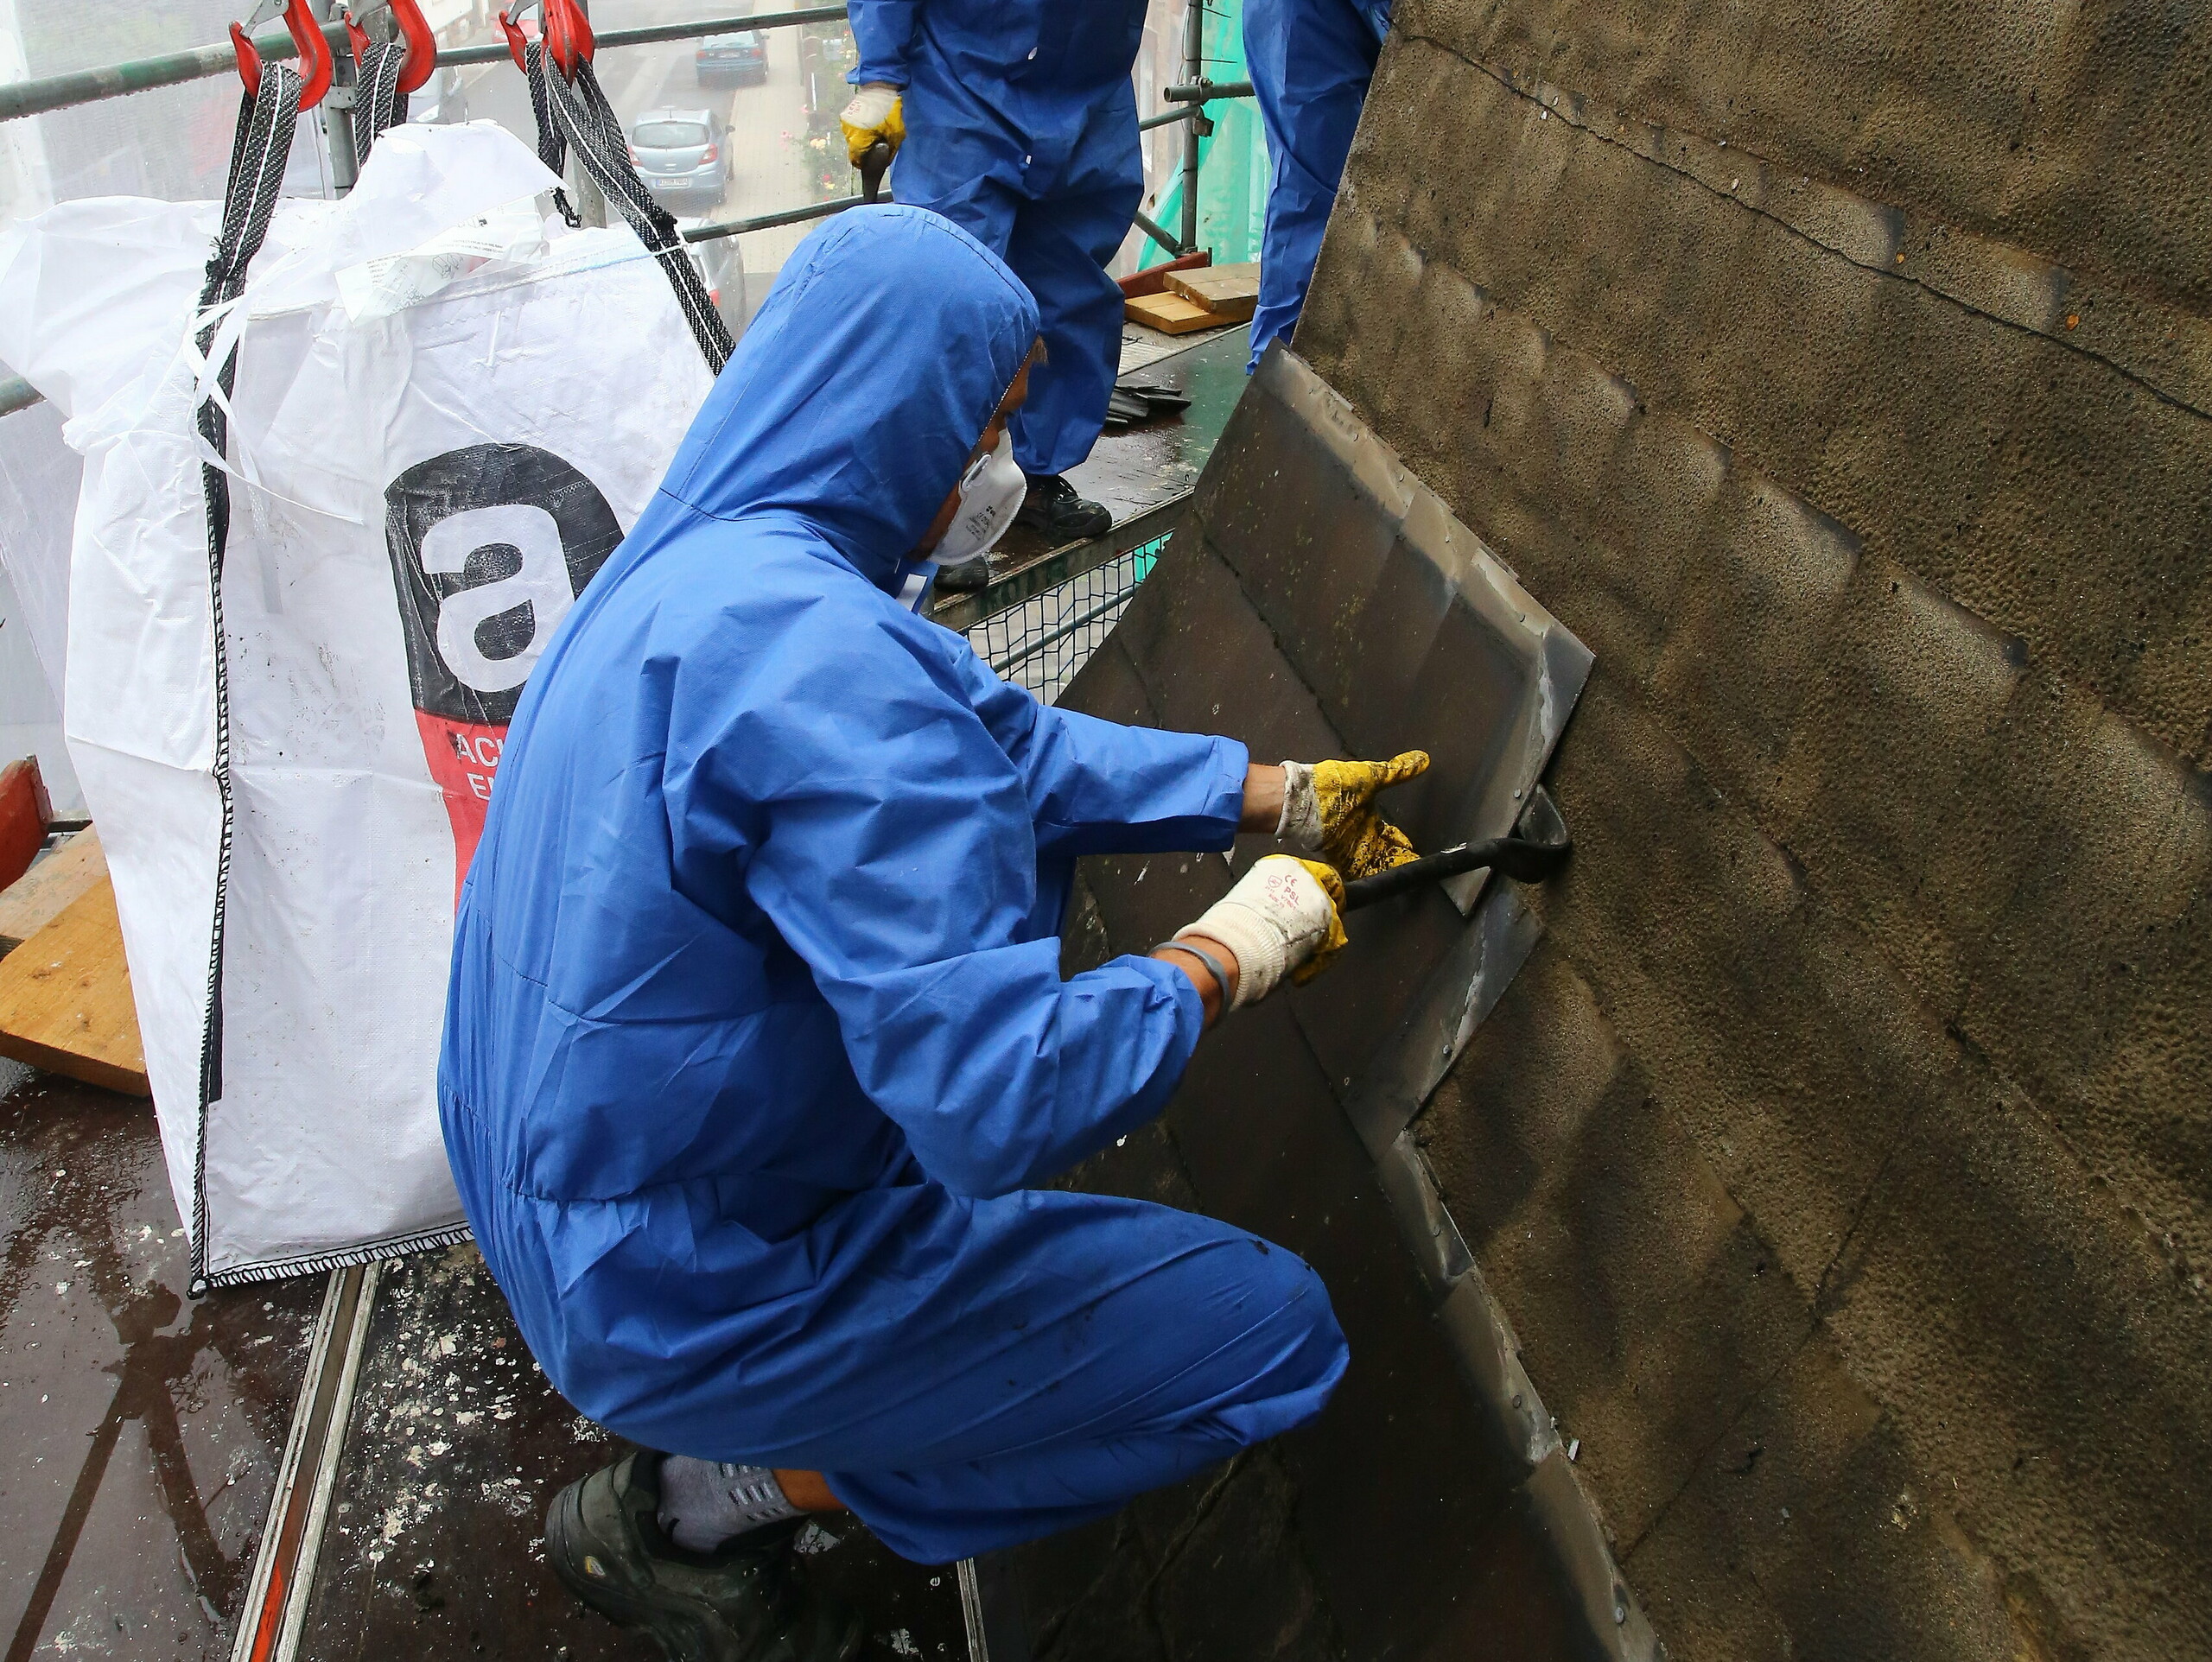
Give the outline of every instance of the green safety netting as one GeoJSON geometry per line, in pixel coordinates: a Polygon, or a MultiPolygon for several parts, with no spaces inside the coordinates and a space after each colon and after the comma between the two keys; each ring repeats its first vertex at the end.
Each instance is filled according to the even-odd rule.
{"type": "MultiPolygon", "coordinates": [[[[1215,127],[1211,135],[1200,140],[1198,245],[1211,250],[1217,264],[1259,258],[1269,175],[1269,162],[1258,109],[1253,98],[1217,100],[1207,107],[1215,127]]],[[[1243,0],[1217,0],[1205,5],[1203,39],[1203,74],[1217,83],[1249,79],[1240,27],[1243,0]]],[[[1179,232],[1183,191],[1179,172],[1161,193],[1151,216],[1172,232],[1179,232]]],[[[1167,251],[1147,238],[1138,269],[1147,269],[1166,260],[1167,251]]]]}

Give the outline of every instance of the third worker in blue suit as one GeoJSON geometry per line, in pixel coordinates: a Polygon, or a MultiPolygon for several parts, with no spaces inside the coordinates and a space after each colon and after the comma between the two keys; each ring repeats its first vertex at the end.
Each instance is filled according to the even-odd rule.
{"type": "MultiPolygon", "coordinates": [[[[896,200],[945,215],[1001,256],[1036,299],[1047,358],[1034,370],[1027,403],[1011,425],[1015,458],[1031,482],[1022,517],[1056,542],[1102,534],[1111,526],[1107,510],[1079,498],[1062,476],[1088,456],[1102,428],[1118,366],[1123,295],[1105,269],[1129,231],[1144,188],[1132,74],[1147,9],[1141,0],[853,0],[849,11],[861,59],[850,79],[861,86],[843,118],[855,162],[880,137],[898,152],[892,183],[896,200]]],[[[969,574],[948,572],[947,583],[958,587],[969,574]]]]}
{"type": "Polygon", "coordinates": [[[1255,367],[1270,341],[1291,334],[1303,304],[1374,69],[1390,22],[1391,0],[1245,0],[1243,25],[1247,60],[1274,166],[1262,246],[1260,294],[1251,327],[1251,366],[1255,367]]]}
{"type": "Polygon", "coordinates": [[[1092,1519],[1310,1418],[1337,1385],[1347,1353],[1322,1283],[1296,1256],[1211,1218],[1042,1184],[1160,1112],[1207,1026],[1340,946],[1338,879],[1411,856],[1370,799],[1426,760],[1255,766],[1233,739],[1122,726],[1041,704],[901,599],[937,550],[986,546],[1022,491],[1001,433],[1031,376],[1039,312],[1003,262],[944,219],[904,206],[846,213],[800,245],[711,391],[655,498],[562,621],[524,689],[457,914],[438,1098],[450,1163],[477,1240],[534,1357],[569,1402],[640,1449],[561,1490],[546,1520],[549,1564],[593,1606],[702,1662],[843,1662],[862,1636],[857,1615],[804,1595],[791,1558],[804,1513],[845,1508],[906,1557],[944,1563],[1092,1519]],[[1229,848],[1240,826],[1288,837],[1330,863],[1267,856],[1171,942],[1063,980],[1058,931],[1079,854],[1229,848]]]}

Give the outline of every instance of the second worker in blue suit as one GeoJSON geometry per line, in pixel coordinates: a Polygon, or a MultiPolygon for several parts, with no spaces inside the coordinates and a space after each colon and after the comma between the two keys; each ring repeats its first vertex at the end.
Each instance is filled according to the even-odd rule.
{"type": "Polygon", "coordinates": [[[1255,368],[1273,339],[1289,337],[1300,315],[1391,15],[1391,0],[1246,0],[1242,22],[1247,61],[1273,162],[1263,239],[1259,298],[1252,322],[1250,366],[1255,368]]]}
{"type": "Polygon", "coordinates": [[[1062,476],[1086,458],[1102,429],[1118,366],[1123,296],[1106,268],[1128,232],[1144,187],[1132,73],[1145,22],[1146,0],[853,0],[849,11],[861,59],[850,79],[861,86],[844,117],[855,162],[879,137],[898,152],[892,183],[896,200],[949,217],[1001,257],[1035,298],[1047,357],[1034,369],[1027,403],[1012,423],[1014,456],[1031,482],[1022,518],[1056,542],[1103,534],[1111,523],[1106,509],[1080,498],[1062,476]]]}

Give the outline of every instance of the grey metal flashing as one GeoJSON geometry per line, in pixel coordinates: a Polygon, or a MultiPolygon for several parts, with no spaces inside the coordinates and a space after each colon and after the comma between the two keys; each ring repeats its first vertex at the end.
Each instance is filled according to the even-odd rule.
{"type": "Polygon", "coordinates": [[[1457,1280],[1474,1267],[1471,1255],[1445,1203],[1437,1181],[1411,1130],[1402,1132],[1374,1164],[1378,1181],[1407,1246],[1428,1285],[1433,1298],[1441,1301],[1457,1280]]]}
{"type": "MultiPolygon", "coordinates": [[[[1271,347],[1233,422],[1243,466],[1218,468],[1233,440],[1226,434],[1192,509],[1233,568],[1246,546],[1261,551],[1237,576],[1298,674],[1334,720],[1357,721],[1374,688],[1357,651],[1342,644],[1368,625],[1362,594],[1344,614],[1311,606],[1272,564],[1279,551],[1301,543],[1365,552],[1343,558],[1332,574],[1389,588],[1385,626],[1418,644],[1409,657],[1424,659],[1449,639],[1484,665],[1452,660],[1454,675],[1484,673],[1482,695],[1454,707],[1472,735],[1473,777],[1444,817],[1474,840],[1505,834],[1528,819],[1533,834],[1557,834],[1557,809],[1538,783],[1588,678],[1593,655],[1522,586],[1516,575],[1376,438],[1351,406],[1294,354],[1271,347]],[[1218,530],[1235,524],[1234,547],[1218,530]]],[[[1515,1495],[1530,1512],[1597,1653],[1624,1662],[1653,1662],[1662,1652],[1612,1557],[1596,1507],[1580,1488],[1557,1431],[1421,1145],[1418,1115],[1541,937],[1542,925],[1516,886],[1475,871],[1459,879],[1455,902],[1471,916],[1411,999],[1398,1027],[1349,1082],[1341,1098],[1483,1426],[1525,1474],[1515,1495]]]]}
{"type": "Polygon", "coordinates": [[[1512,885],[1501,884],[1481,903],[1470,923],[1415,996],[1396,1035],[1352,1086],[1344,1110],[1372,1158],[1380,1163],[1400,1139],[1541,937],[1542,924],[1512,885]]]}
{"type": "Polygon", "coordinates": [[[1557,1429],[1524,1367],[1509,1322],[1476,1267],[1471,1266],[1452,1285],[1436,1310],[1449,1348],[1477,1402],[1491,1422],[1497,1445],[1511,1453],[1529,1471],[1561,1446],[1557,1429]]]}
{"type": "MultiPolygon", "coordinates": [[[[1580,1488],[1554,1424],[1522,1361],[1509,1320],[1489,1290],[1409,1126],[1399,1132],[1375,1161],[1376,1174],[1402,1236],[1435,1304],[1440,1328],[1478,1409],[1498,1443],[1529,1472],[1522,1486],[1601,1653],[1621,1662],[1658,1662],[1665,1652],[1613,1558],[1595,1507],[1580,1488]]],[[[1386,1049],[1415,1055],[1386,1055],[1379,1068],[1401,1080],[1422,1076],[1433,1068],[1433,1028],[1410,1022],[1399,1044],[1386,1049]]],[[[1456,1041],[1461,1046],[1528,953],[1525,945],[1508,969],[1489,965],[1492,989],[1485,1002],[1471,982],[1455,1002],[1466,1013],[1456,1041]]],[[[1484,914],[1508,912],[1503,885],[1465,931],[1470,937],[1481,934],[1484,914]]],[[[1454,956],[1440,967],[1425,997],[1463,961],[1454,956]]],[[[1483,980],[1485,967],[1478,962],[1473,980],[1483,980]]]]}
{"type": "MultiPolygon", "coordinates": [[[[1294,352],[1273,345],[1254,377],[1253,393],[1278,402],[1311,441],[1356,481],[1395,538],[1424,559],[1440,580],[1430,597],[1433,627],[1453,606],[1465,606],[1479,625],[1488,647],[1516,664],[1525,689],[1517,705],[1500,714],[1503,727],[1497,764],[1477,774],[1452,817],[1469,842],[1508,834],[1522,814],[1590,673],[1594,655],[1522,586],[1516,573],[1412,473],[1344,399],[1294,352]]],[[[1463,914],[1471,913],[1484,885],[1485,873],[1472,871],[1443,885],[1463,914]]],[[[1222,507],[1209,499],[1205,510],[1210,517],[1220,517],[1222,507]]]]}

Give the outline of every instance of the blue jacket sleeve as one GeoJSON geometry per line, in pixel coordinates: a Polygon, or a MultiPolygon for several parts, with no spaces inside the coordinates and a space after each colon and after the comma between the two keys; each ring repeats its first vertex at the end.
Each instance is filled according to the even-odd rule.
{"type": "Polygon", "coordinates": [[[963,640],[952,647],[953,664],[981,720],[1021,773],[1040,854],[1067,857],[1106,853],[1212,852],[1231,847],[1241,819],[1248,753],[1244,745],[1230,739],[1129,726],[1044,705],[1027,690],[998,677],[963,640]]]}
{"type": "Polygon", "coordinates": [[[909,83],[908,62],[923,0],[849,0],[849,16],[860,61],[848,77],[849,83],[858,85],[879,81],[903,88],[909,83]]]}
{"type": "Polygon", "coordinates": [[[1187,976],[1160,961],[1126,956],[1063,983],[1057,939],[1020,940],[1035,902],[1038,856],[1026,783],[939,658],[906,634],[912,621],[793,631],[739,697],[706,684],[678,700],[663,777],[679,886],[706,894],[734,858],[748,898],[805,963],[835,1015],[860,1087],[900,1127],[925,1172],[955,1193],[985,1197],[1032,1184],[1065,1168],[1159,1113],[1182,1074],[1203,1028],[1202,1003],[1187,976]]]}

